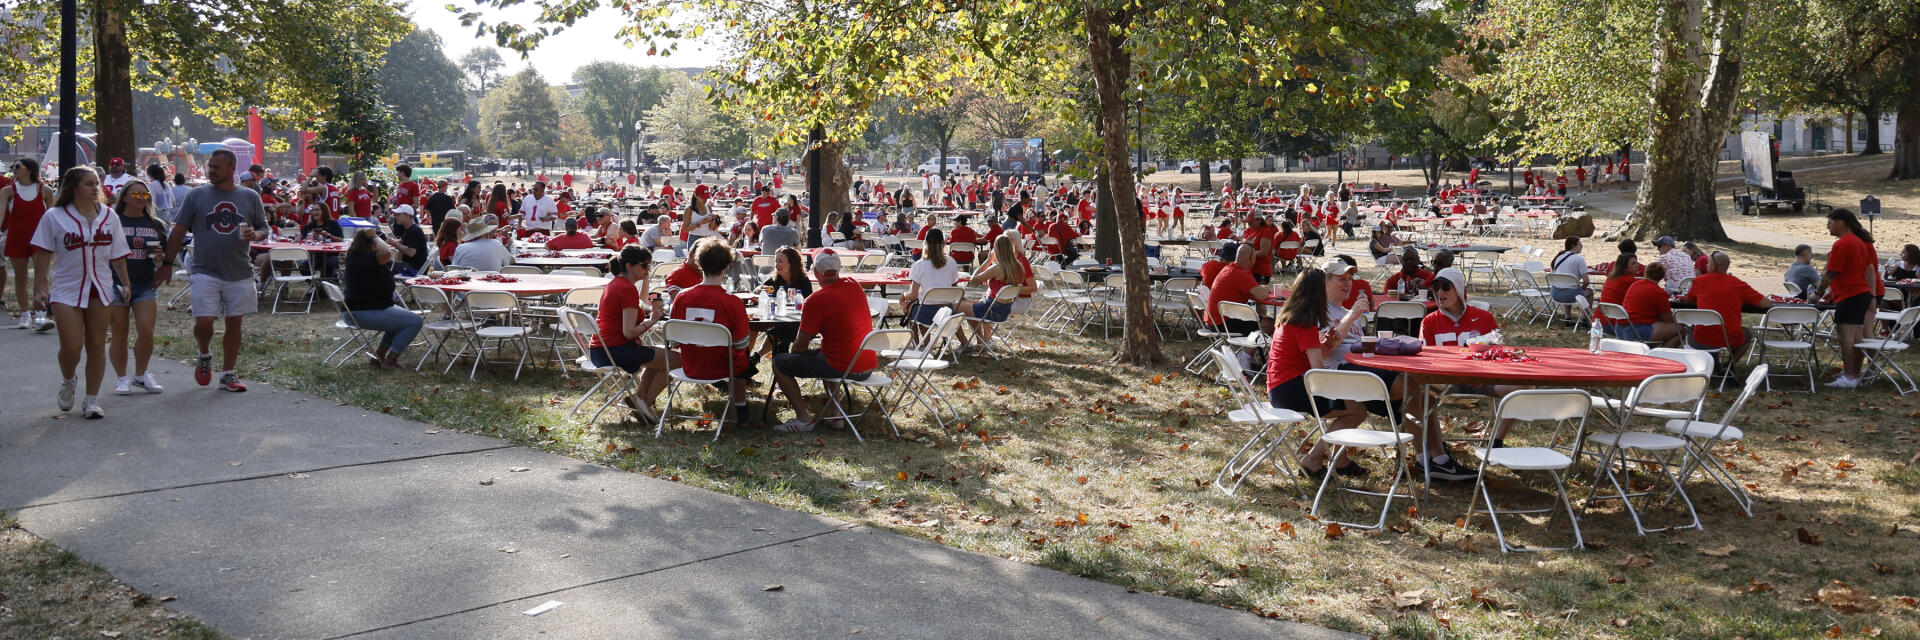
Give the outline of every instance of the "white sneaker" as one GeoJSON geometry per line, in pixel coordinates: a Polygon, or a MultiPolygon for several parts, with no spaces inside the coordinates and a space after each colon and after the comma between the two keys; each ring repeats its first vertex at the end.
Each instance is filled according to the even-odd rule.
{"type": "Polygon", "coordinates": [[[31,312],[22,312],[18,317],[18,322],[15,328],[24,330],[33,328],[34,324],[34,314],[31,312]]]}
{"type": "Polygon", "coordinates": [[[131,378],[130,382],[134,386],[141,388],[148,393],[156,394],[163,392],[163,388],[149,373],[131,378]]]}
{"type": "Polygon", "coordinates": [[[1857,388],[1859,383],[1858,379],[1852,378],[1843,374],[1832,381],[1828,382],[1827,386],[1831,388],[1837,388],[1848,389],[1857,388]]]}
{"type": "Polygon", "coordinates": [[[55,325],[46,312],[38,312],[34,330],[40,332],[45,332],[54,328],[55,325]]]}
{"type": "Polygon", "coordinates": [[[126,376],[120,376],[118,380],[114,391],[116,395],[129,395],[131,392],[131,379],[126,376]]]}
{"type": "Polygon", "coordinates": [[[625,398],[625,404],[628,406],[635,417],[645,422],[652,422],[658,420],[657,416],[647,402],[643,399],[633,395],[630,395],[625,398]]]}
{"type": "Polygon", "coordinates": [[[63,380],[57,396],[57,405],[60,411],[65,412],[71,411],[74,405],[74,399],[76,379],[70,378],[63,380]]]}
{"type": "Polygon", "coordinates": [[[100,419],[106,416],[94,396],[87,396],[83,402],[83,416],[87,419],[100,419]]]}

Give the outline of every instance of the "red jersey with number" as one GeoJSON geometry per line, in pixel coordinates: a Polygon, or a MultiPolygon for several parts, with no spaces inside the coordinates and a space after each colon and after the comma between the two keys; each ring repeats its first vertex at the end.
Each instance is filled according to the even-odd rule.
{"type": "Polygon", "coordinates": [[[1456,320],[1439,310],[1433,311],[1424,317],[1420,325],[1421,336],[1428,346],[1462,346],[1466,340],[1491,333],[1498,328],[1497,321],[1491,312],[1471,306],[1466,306],[1460,318],[1456,320]]]}
{"type": "MultiPolygon", "coordinates": [[[[745,342],[751,344],[750,325],[743,301],[719,285],[701,284],[679,294],[674,300],[672,319],[714,323],[727,327],[735,345],[745,342]]],[[[702,347],[698,346],[680,346],[682,368],[688,376],[701,379],[720,379],[745,373],[750,365],[748,349],[736,349],[731,346],[702,347]],[[732,371],[728,371],[730,355],[732,371]]]]}

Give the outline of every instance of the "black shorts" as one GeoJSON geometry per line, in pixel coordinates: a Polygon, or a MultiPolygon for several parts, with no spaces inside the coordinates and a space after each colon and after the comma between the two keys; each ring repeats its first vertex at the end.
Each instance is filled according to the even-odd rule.
{"type": "MultiPolygon", "coordinates": [[[[1316,405],[1322,416],[1336,408],[1332,400],[1321,397],[1309,397],[1305,389],[1304,375],[1281,383],[1269,389],[1269,403],[1278,408],[1286,409],[1310,415],[1316,405]]],[[[1370,372],[1380,376],[1390,390],[1399,373],[1346,363],[1336,366],[1337,370],[1370,372]]],[[[1384,417],[1389,415],[1389,409],[1398,410],[1398,401],[1390,408],[1386,402],[1376,401],[1362,403],[1370,414],[1384,417]]]]}
{"type": "MultiPolygon", "coordinates": [[[[1347,361],[1337,365],[1336,369],[1344,371],[1355,371],[1371,373],[1379,377],[1390,391],[1400,375],[1399,372],[1369,367],[1347,361]]],[[[1389,410],[1398,412],[1400,403],[1395,400],[1390,408],[1387,402],[1377,401],[1370,401],[1363,404],[1368,412],[1377,416],[1386,417],[1390,415],[1389,410]]]]}
{"type": "MultiPolygon", "coordinates": [[[[775,354],[773,361],[774,372],[785,374],[794,378],[809,379],[832,379],[842,377],[842,371],[831,366],[819,350],[815,349],[797,353],[785,353],[775,354]]],[[[846,377],[856,380],[865,380],[871,372],[859,372],[846,377]]]]}
{"type": "Polygon", "coordinates": [[[636,373],[639,368],[652,361],[656,355],[654,348],[631,342],[619,345],[600,348],[591,348],[588,353],[590,361],[597,367],[616,366],[629,373],[636,373]]]}
{"type": "Polygon", "coordinates": [[[1864,325],[1868,317],[1873,313],[1875,306],[1875,296],[1871,293],[1861,293],[1840,301],[1836,305],[1833,317],[1835,324],[1856,325],[1864,325]]]}
{"type": "Polygon", "coordinates": [[[1220,326],[1209,327],[1216,331],[1223,331],[1239,335],[1251,335],[1260,330],[1259,322],[1229,318],[1221,318],[1224,324],[1220,326]]]}

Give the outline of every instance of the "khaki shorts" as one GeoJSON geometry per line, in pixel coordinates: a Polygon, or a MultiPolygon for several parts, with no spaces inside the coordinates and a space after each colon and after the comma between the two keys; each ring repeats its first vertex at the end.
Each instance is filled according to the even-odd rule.
{"type": "Polygon", "coordinates": [[[225,281],[211,275],[198,273],[190,275],[190,309],[194,317],[231,317],[248,315],[257,311],[258,295],[255,282],[250,278],[237,281],[225,281]]]}

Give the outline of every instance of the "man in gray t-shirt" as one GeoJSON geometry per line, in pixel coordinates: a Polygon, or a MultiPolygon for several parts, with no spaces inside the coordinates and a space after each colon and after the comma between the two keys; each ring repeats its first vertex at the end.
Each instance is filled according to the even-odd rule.
{"type": "Polygon", "coordinates": [[[783,208],[776,213],[776,223],[761,230],[760,243],[760,251],[762,255],[772,255],[782,248],[789,246],[796,246],[801,244],[799,231],[789,226],[790,220],[790,213],[783,208]]]}
{"type": "Polygon", "coordinates": [[[188,232],[194,236],[194,255],[190,285],[190,309],[195,319],[194,334],[199,350],[195,371],[196,382],[204,387],[212,381],[210,345],[215,317],[224,317],[222,388],[236,393],[247,390],[235,373],[236,359],[242,345],[242,318],[257,309],[258,297],[249,255],[251,243],[266,238],[267,223],[259,193],[234,184],[235,155],[223,149],[214,151],[205,166],[210,185],[194,188],[181,199],[162,264],[156,269],[156,286],[166,285],[188,232]]]}

